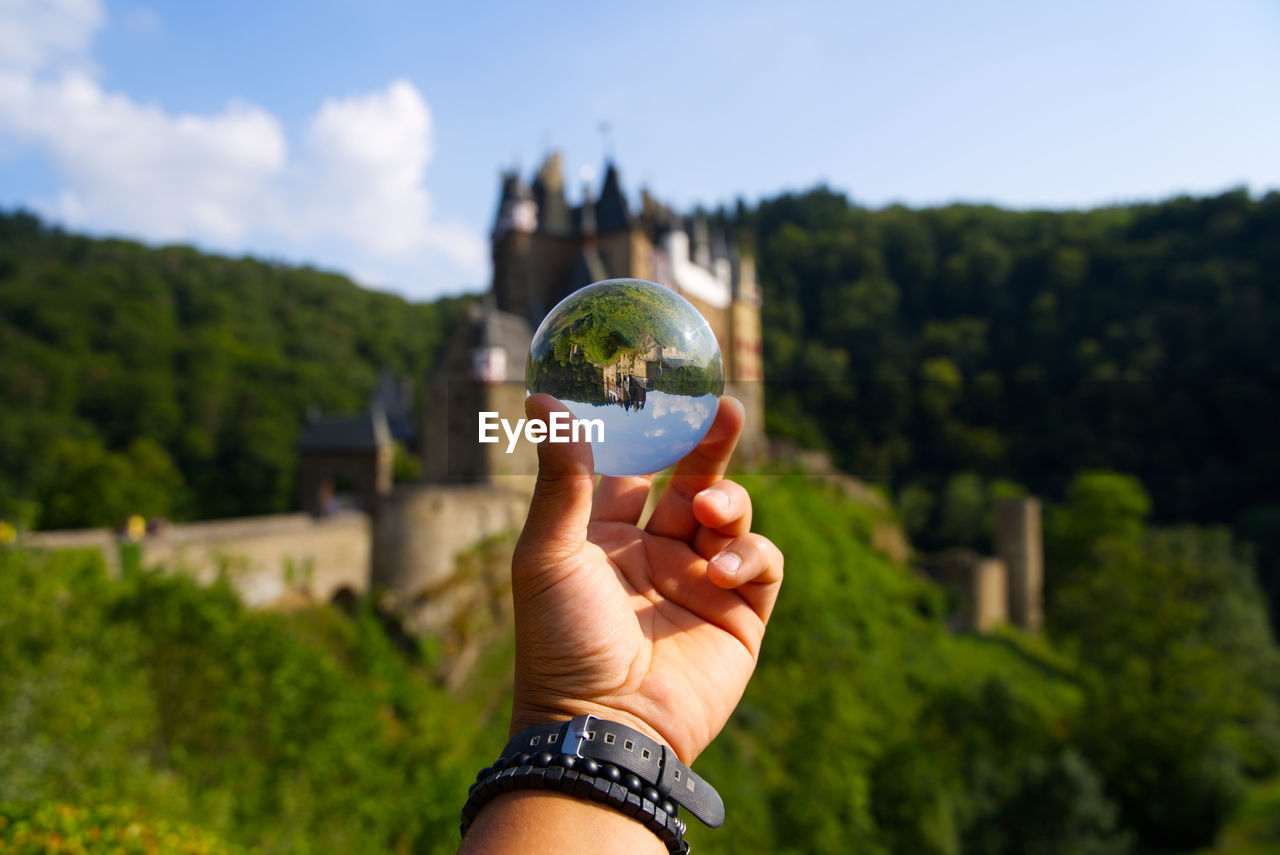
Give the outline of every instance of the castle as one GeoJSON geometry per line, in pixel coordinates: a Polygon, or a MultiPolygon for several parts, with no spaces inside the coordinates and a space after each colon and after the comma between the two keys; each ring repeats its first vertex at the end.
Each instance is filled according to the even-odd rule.
{"type": "Polygon", "coordinates": [[[712,326],[724,358],[726,393],[742,399],[748,416],[739,452],[748,459],[763,452],[763,370],[760,299],[753,260],[722,233],[712,230],[704,214],[682,217],[644,193],[639,211],[632,211],[615,165],[608,163],[598,197],[585,185],[580,205],[569,204],[559,154],[551,153],[528,184],[514,170],[503,173],[492,235],[493,281],[487,297],[455,331],[427,382],[419,445],[426,480],[435,483],[509,483],[511,477],[536,473],[535,449],[526,443],[511,456],[501,447],[476,442],[477,412],[494,411],[511,420],[522,417],[525,394],[525,364],[533,331],[551,309],[568,294],[593,282],[613,278],[643,278],[670,287],[690,301],[712,326]]]}
{"type": "Polygon", "coordinates": [[[550,154],[529,184],[514,172],[503,173],[492,235],[493,281],[487,296],[456,326],[426,381],[415,441],[405,430],[410,421],[402,388],[384,376],[369,412],[357,416],[317,419],[309,425],[300,447],[299,506],[322,519],[334,503],[336,479],[359,508],[369,512],[369,580],[394,594],[401,607],[412,611],[428,591],[437,596],[453,574],[455,556],[480,540],[520,528],[537,468],[535,446],[521,442],[512,455],[500,444],[479,444],[477,430],[479,412],[496,412],[513,421],[524,416],[525,366],[534,329],[559,300],[581,287],[607,278],[641,278],[667,285],[688,299],[706,318],[720,345],[726,374],[725,392],[742,399],[748,415],[739,453],[748,458],[763,453],[763,370],[759,287],[752,258],[710,227],[704,214],[682,218],[644,193],[638,213],[627,202],[616,166],[608,163],[598,196],[584,186],[580,204],[569,204],[559,154],[550,154]],[[415,444],[422,463],[422,482],[392,488],[392,436],[415,444]]]}

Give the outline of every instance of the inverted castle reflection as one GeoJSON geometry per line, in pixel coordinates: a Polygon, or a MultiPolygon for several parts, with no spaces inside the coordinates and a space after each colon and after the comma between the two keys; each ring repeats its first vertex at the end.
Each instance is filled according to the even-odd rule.
{"type": "Polygon", "coordinates": [[[596,418],[604,421],[604,440],[593,444],[596,472],[611,475],[647,474],[667,467],[688,453],[709,429],[723,385],[723,362],[717,341],[706,321],[688,301],[668,288],[641,280],[607,280],[574,292],[554,308],[535,332],[525,375],[530,392],[548,392],[562,401],[577,418],[596,418]]]}

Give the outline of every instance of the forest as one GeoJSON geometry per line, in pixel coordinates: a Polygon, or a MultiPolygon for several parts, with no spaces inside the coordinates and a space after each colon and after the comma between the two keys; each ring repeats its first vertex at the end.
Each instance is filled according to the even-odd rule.
{"type": "Polygon", "coordinates": [[[1155,520],[1226,524],[1254,548],[1274,614],[1280,614],[1280,451],[1270,430],[1280,415],[1280,192],[1255,200],[1243,189],[1211,197],[1069,212],[1017,212],[982,206],[866,209],[830,189],[821,188],[716,212],[714,220],[754,243],[763,290],[768,432],[829,450],[846,471],[891,488],[915,543],[929,547],[986,541],[991,497],[1024,490],[1057,497],[1080,469],[1105,468],[1133,474],[1150,490],[1155,520]]]}
{"type": "Polygon", "coordinates": [[[181,520],[249,515],[294,510],[297,445],[308,415],[363,411],[384,368],[397,378],[425,376],[464,301],[451,298],[424,305],[361,288],[333,273],[254,260],[216,257],[183,247],[150,248],[122,240],[96,240],[65,233],[21,212],[0,216],[0,473],[0,516],[23,527],[46,529],[117,525],[131,513],[181,520]]]}
{"type": "MultiPolygon", "coordinates": [[[[969,855],[1249,855],[1275,850],[1280,833],[1280,663],[1261,588],[1277,597],[1280,459],[1268,432],[1280,415],[1280,359],[1269,346],[1280,330],[1280,194],[1254,199],[1243,191],[1081,212],[1016,212],[977,206],[870,210],[826,188],[717,211],[712,217],[754,249],[764,290],[767,427],[772,435],[820,449],[893,499],[879,511],[777,461],[743,477],[756,505],[756,526],[788,555],[788,576],[755,677],[736,715],[696,767],[722,791],[732,813],[723,830],[691,829],[695,852],[969,855]],[[949,594],[872,548],[875,526],[901,523],[921,550],[965,544],[987,549],[994,499],[1030,491],[1046,500],[1046,632],[957,633],[948,629],[949,594]]],[[[511,636],[500,632],[461,690],[446,690],[432,638],[397,647],[373,601],[279,613],[247,612],[224,584],[208,589],[136,566],[125,547],[123,578],[110,578],[95,555],[0,548],[0,849],[32,853],[112,841],[128,852],[454,852],[460,796],[503,737],[510,682],[511,636]]],[[[67,234],[21,211],[0,216],[0,518],[21,529],[115,524],[132,512],[186,519],[291,510],[297,440],[308,415],[363,409],[381,372],[422,379],[467,298],[421,304],[362,290],[336,273],[67,234]]]]}

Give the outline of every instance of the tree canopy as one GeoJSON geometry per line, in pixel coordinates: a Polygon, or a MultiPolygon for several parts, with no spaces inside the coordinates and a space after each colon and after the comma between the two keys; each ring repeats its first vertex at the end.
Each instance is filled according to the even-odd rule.
{"type": "Polygon", "coordinates": [[[293,510],[298,441],[308,414],[349,413],[366,408],[381,371],[417,379],[430,367],[462,303],[452,298],[425,305],[363,289],[338,274],[247,259],[222,258],[183,247],[150,248],[127,241],[93,239],[67,234],[22,212],[0,215],[0,432],[0,518],[44,528],[115,525],[131,512],[194,519],[293,510]]]}

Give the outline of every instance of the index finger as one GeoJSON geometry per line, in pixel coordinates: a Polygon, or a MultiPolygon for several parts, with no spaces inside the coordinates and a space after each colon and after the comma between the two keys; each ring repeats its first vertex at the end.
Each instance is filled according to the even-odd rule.
{"type": "Polygon", "coordinates": [[[671,479],[657,504],[646,528],[650,534],[682,540],[690,540],[700,525],[693,513],[693,497],[722,478],[742,431],[745,420],[744,407],[735,397],[721,397],[715,420],[700,444],[677,464],[671,479]]]}

